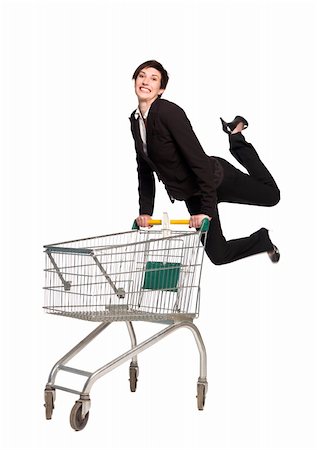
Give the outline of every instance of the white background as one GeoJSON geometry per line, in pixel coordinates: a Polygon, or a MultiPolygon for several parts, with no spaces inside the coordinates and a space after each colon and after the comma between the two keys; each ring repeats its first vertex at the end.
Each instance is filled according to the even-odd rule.
{"type": "MultiPolygon", "coordinates": [[[[313,1],[125,1],[67,0],[17,1],[1,1],[1,287],[1,429],[2,448],[11,449],[315,449],[317,445],[316,419],[316,262],[316,118],[314,101],[316,17],[313,1]],[[164,97],[183,106],[207,154],[223,156],[236,165],[228,151],[228,142],[220,127],[219,115],[230,121],[238,113],[250,120],[246,138],[252,142],[278,182],[282,200],[274,209],[235,205],[220,205],[224,233],[229,238],[246,236],[263,226],[270,229],[272,240],[281,248],[281,263],[273,265],[264,254],[224,266],[213,266],[206,257],[203,273],[201,315],[197,323],[207,345],[209,390],[204,412],[197,412],[195,395],[199,356],[189,331],[180,331],[140,355],[140,375],[137,393],[128,392],[128,363],[97,382],[92,391],[92,404],[88,426],[78,434],[69,427],[68,416],[76,396],[58,391],[53,420],[45,422],[42,393],[50,370],[54,363],[93,328],[94,324],[46,315],[42,312],[43,244],[129,229],[138,209],[135,153],[127,118],[136,105],[131,76],[138,64],[153,58],[161,61],[170,73],[170,82],[164,97]]],[[[93,370],[128,348],[129,340],[123,323],[111,326],[94,346],[78,359],[79,368],[93,370]]],[[[171,217],[187,217],[184,204],[171,205],[162,186],[158,186],[155,217],[167,210],[171,217]]],[[[160,329],[158,325],[137,323],[136,329],[140,340],[160,329]]]]}

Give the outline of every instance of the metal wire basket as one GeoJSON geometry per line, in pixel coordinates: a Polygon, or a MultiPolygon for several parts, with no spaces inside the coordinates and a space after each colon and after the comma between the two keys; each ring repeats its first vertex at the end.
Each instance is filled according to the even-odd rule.
{"type": "Polygon", "coordinates": [[[197,231],[147,230],[136,230],[49,245],[45,246],[46,257],[45,278],[45,310],[49,313],[92,321],[159,320],[157,321],[193,319],[199,315],[199,304],[200,280],[204,249],[201,243],[206,233],[203,227],[197,231]]]}

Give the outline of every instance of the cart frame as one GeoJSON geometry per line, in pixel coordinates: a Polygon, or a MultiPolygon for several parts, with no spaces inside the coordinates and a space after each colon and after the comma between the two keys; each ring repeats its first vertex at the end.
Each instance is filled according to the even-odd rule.
{"type": "MultiPolygon", "coordinates": [[[[193,321],[199,314],[199,298],[200,292],[198,288],[197,293],[197,302],[195,311],[161,311],[157,314],[153,313],[149,314],[142,312],[138,318],[133,311],[128,311],[121,315],[121,310],[114,306],[115,315],[106,316],[101,319],[91,313],[82,317],[76,312],[69,316],[87,320],[102,321],[99,325],[60,359],[55,364],[50,372],[44,392],[45,402],[46,419],[51,419],[55,405],[56,391],[60,390],[79,395],[79,399],[75,402],[70,415],[70,426],[77,431],[82,430],[87,424],[91,404],[90,393],[95,382],[100,378],[131,359],[129,373],[130,388],[131,392],[136,392],[139,371],[137,355],[181,328],[189,329],[193,335],[198,349],[200,359],[199,368],[199,375],[197,383],[197,408],[203,411],[208,388],[207,375],[207,352],[201,334],[193,321]],[[67,363],[87,346],[114,321],[125,321],[131,343],[130,349],[93,372],[83,370],[68,366],[67,363]],[[134,320],[146,321],[165,324],[163,329],[142,342],[138,343],[133,325],[134,320]],[[56,384],[56,379],[60,371],[68,372],[85,377],[86,380],[81,391],[56,384]]],[[[93,258],[104,277],[104,282],[109,283],[115,296],[119,301],[123,301],[126,294],[124,290],[114,284],[111,286],[112,280],[104,268],[104,264],[100,263],[98,256],[91,248],[71,248],[66,245],[81,242],[81,240],[45,246],[45,251],[55,276],[60,280],[60,291],[67,296],[72,287],[71,283],[64,278],[63,271],[59,266],[52,254],[66,254],[87,255],[93,258]]],[[[205,220],[201,229],[193,232],[180,233],[177,238],[195,234],[203,243],[199,245],[203,248],[210,221],[205,220]]],[[[53,305],[46,312],[68,316],[70,314],[65,312],[53,305]]],[[[169,293],[176,290],[169,288],[164,290],[163,295],[171,297],[175,294],[169,293]]],[[[200,283],[201,270],[203,257],[201,256],[198,279],[200,283]]],[[[163,228],[164,239],[169,239],[169,233],[163,228]]],[[[161,288],[156,290],[161,293],[161,288]]],[[[95,238],[87,238],[88,241],[95,238]]]]}

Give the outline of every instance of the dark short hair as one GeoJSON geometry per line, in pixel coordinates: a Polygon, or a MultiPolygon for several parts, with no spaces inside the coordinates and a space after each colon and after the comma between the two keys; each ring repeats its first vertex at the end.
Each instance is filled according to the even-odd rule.
{"type": "Polygon", "coordinates": [[[160,87],[161,89],[165,89],[167,85],[169,78],[167,71],[164,68],[158,61],[154,60],[150,60],[141,64],[135,71],[133,75],[132,79],[135,80],[141,71],[145,68],[149,68],[149,67],[153,68],[157,70],[161,73],[161,82],[160,87]]]}

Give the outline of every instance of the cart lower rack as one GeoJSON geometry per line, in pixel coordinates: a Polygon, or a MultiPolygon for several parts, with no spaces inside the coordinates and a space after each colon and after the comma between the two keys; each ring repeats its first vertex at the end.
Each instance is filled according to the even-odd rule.
{"type": "Polygon", "coordinates": [[[70,414],[70,426],[77,431],[82,430],[87,424],[90,406],[90,392],[93,385],[97,380],[130,359],[129,377],[131,393],[136,391],[139,370],[138,366],[137,355],[178,329],[185,327],[193,333],[200,355],[199,377],[197,384],[197,405],[199,410],[203,410],[207,391],[207,360],[206,351],[200,332],[192,322],[199,315],[200,281],[204,250],[204,243],[210,222],[206,218],[198,231],[177,231],[169,229],[169,221],[165,214],[162,230],[139,230],[135,223],[132,231],[65,242],[45,246],[46,259],[45,276],[45,309],[47,313],[102,323],[57,362],[51,370],[45,390],[45,403],[46,419],[51,419],[57,390],[61,390],[80,395],[70,414]],[[65,365],[112,323],[117,321],[126,322],[132,348],[92,373],[65,365]],[[165,324],[163,329],[138,345],[133,326],[133,321],[146,321],[165,324]],[[86,377],[86,381],[81,391],[56,384],[56,378],[61,370],[86,377]]]}

